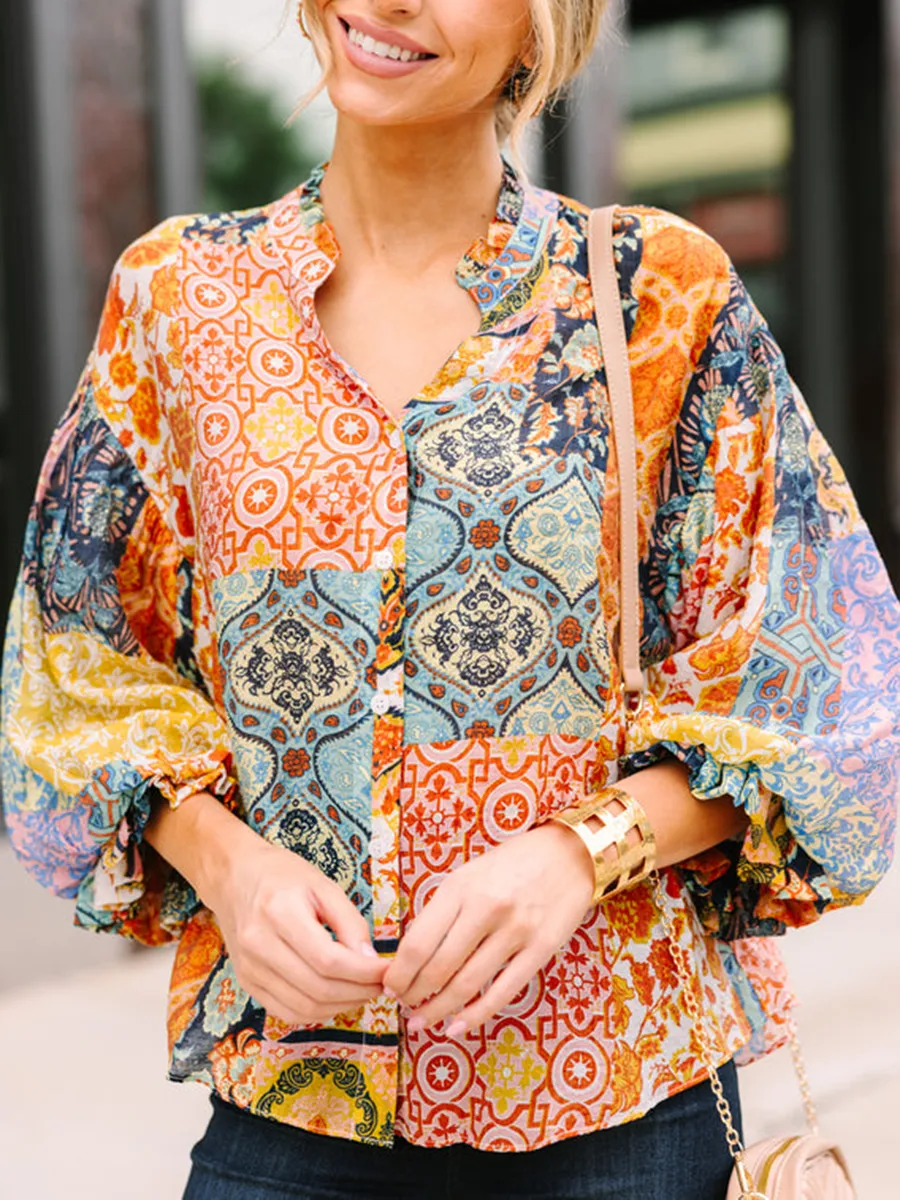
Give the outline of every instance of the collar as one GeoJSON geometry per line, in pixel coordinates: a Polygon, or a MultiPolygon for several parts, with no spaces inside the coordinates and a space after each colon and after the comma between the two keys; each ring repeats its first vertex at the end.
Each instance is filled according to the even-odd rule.
{"type": "MultiPolygon", "coordinates": [[[[559,201],[555,195],[528,184],[506,160],[495,213],[486,235],[478,238],[461,258],[456,271],[457,282],[470,292],[481,310],[483,327],[522,307],[528,296],[519,294],[520,285],[537,276],[556,216],[559,201]]],[[[302,308],[333,270],[340,257],[340,248],[322,207],[321,186],[328,163],[322,163],[313,170],[306,182],[273,205],[264,236],[270,248],[282,259],[295,283],[291,299],[302,308]]]]}

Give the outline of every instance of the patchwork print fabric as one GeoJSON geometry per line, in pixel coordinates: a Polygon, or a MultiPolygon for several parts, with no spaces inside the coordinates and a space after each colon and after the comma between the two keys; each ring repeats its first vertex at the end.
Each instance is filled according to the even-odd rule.
{"type": "Polygon", "coordinates": [[[307,858],[342,886],[369,921],[378,950],[387,956],[447,873],[593,789],[671,754],[684,760],[699,798],[730,794],[751,816],[748,834],[666,874],[667,897],[681,938],[694,954],[719,1058],[759,1053],[783,1039],[791,999],[770,935],[865,896],[890,864],[900,751],[900,609],[852,496],[763,322],[720,248],[693,227],[657,210],[621,211],[615,237],[635,392],[639,456],[644,660],[652,693],[639,721],[627,732],[618,677],[617,476],[603,363],[587,272],[585,210],[506,174],[492,228],[461,260],[456,277],[481,308],[481,327],[393,422],[354,370],[331,349],[316,319],[315,296],[339,252],[321,208],[321,169],[300,189],[259,212],[169,221],[128,249],[116,269],[94,351],[74,399],[53,437],[37,487],[3,657],[3,789],[12,841],[39,881],[74,900],[78,924],[155,942],[180,939],[168,1011],[172,1078],[202,1080],[235,1105],[321,1133],[389,1145],[396,1131],[415,1143],[520,1150],[631,1119],[704,1075],[659,916],[643,885],[599,908],[506,1011],[459,1041],[408,1032],[387,997],[324,1028],[284,1026],[240,990],[214,918],[141,840],[153,795],[177,804],[209,789],[263,836],[307,858]]]}

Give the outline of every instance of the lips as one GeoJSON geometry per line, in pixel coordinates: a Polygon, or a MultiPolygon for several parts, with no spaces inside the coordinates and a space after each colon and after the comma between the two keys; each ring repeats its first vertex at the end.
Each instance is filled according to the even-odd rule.
{"type": "Polygon", "coordinates": [[[345,56],[350,66],[370,77],[383,80],[398,80],[430,68],[438,58],[419,43],[405,35],[361,19],[339,17],[335,13],[339,39],[345,56]]]}
{"type": "Polygon", "coordinates": [[[429,51],[427,47],[394,29],[376,24],[362,17],[355,16],[349,17],[340,16],[338,19],[347,34],[352,29],[379,42],[431,59],[438,57],[429,51]]]}

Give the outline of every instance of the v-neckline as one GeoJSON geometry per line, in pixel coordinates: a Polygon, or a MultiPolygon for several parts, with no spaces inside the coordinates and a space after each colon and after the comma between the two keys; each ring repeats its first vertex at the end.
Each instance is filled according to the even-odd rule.
{"type": "Polygon", "coordinates": [[[315,302],[315,294],[331,274],[340,259],[340,247],[333,229],[325,214],[321,196],[321,186],[328,164],[320,164],[301,187],[298,196],[303,224],[325,260],[311,281],[311,293],[307,313],[313,338],[330,370],[344,382],[348,380],[397,426],[402,427],[413,409],[426,402],[429,395],[440,389],[449,372],[469,356],[488,330],[498,284],[522,262],[522,254],[513,247],[522,226],[527,208],[525,187],[511,165],[504,159],[502,180],[494,215],[486,233],[477,238],[460,258],[455,273],[456,282],[471,295],[481,315],[480,329],[462,339],[429,380],[394,413],[378,396],[366,378],[334,347],[321,324],[315,302]],[[512,246],[514,251],[505,270],[498,262],[512,246]]]}
{"type": "Polygon", "coordinates": [[[357,388],[377,406],[395,426],[402,427],[412,409],[427,401],[427,397],[441,386],[442,382],[456,363],[464,359],[468,348],[476,346],[484,334],[483,324],[475,333],[468,335],[460,341],[432,376],[415,394],[404,401],[395,413],[379,396],[369,382],[334,346],[323,328],[314,301],[310,311],[314,338],[330,370],[343,382],[349,378],[357,388]]]}

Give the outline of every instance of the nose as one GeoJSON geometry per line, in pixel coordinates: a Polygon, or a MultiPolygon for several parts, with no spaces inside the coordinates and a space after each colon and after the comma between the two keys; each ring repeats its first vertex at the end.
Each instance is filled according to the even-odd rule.
{"type": "Polygon", "coordinates": [[[400,17],[414,17],[421,13],[424,0],[372,0],[372,11],[381,18],[400,17]]]}

